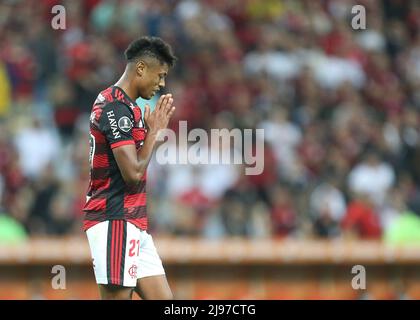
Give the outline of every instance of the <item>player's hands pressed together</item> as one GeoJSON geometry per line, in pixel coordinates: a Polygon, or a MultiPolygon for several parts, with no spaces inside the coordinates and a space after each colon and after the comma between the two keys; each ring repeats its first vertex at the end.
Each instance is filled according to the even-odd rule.
{"type": "Polygon", "coordinates": [[[145,113],[144,117],[146,125],[150,133],[158,133],[160,129],[166,129],[170,119],[175,111],[175,107],[172,105],[173,101],[172,94],[161,95],[157,103],[154,112],[150,112],[150,108],[147,104],[145,107],[145,113]]]}
{"type": "Polygon", "coordinates": [[[138,151],[136,149],[134,144],[124,145],[113,149],[113,153],[124,180],[128,185],[136,185],[141,179],[146,171],[149,162],[153,151],[159,144],[159,131],[166,128],[175,110],[174,105],[172,107],[173,99],[171,94],[167,94],[160,97],[153,112],[150,111],[150,107],[146,104],[144,117],[145,123],[148,130],[144,143],[138,151]]]}

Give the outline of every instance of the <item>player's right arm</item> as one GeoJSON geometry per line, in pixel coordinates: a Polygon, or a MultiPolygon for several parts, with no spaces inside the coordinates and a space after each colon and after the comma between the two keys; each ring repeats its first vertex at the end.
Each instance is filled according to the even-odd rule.
{"type": "Polygon", "coordinates": [[[154,111],[150,112],[149,106],[145,106],[145,114],[144,118],[148,129],[145,140],[139,151],[136,150],[135,144],[130,142],[135,140],[131,137],[131,141],[130,138],[131,132],[125,132],[125,142],[111,144],[111,147],[122,176],[125,182],[129,185],[133,185],[138,184],[145,173],[155,147],[159,130],[166,128],[171,117],[176,108],[172,106],[173,100],[171,94],[161,96],[157,103],[154,111]]]}

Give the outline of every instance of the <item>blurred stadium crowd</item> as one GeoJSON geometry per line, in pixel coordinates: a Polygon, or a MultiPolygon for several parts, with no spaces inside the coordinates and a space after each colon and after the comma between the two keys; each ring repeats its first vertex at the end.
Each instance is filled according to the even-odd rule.
{"type": "Polygon", "coordinates": [[[186,120],[189,128],[263,128],[265,132],[264,173],[256,176],[243,175],[243,167],[230,165],[160,165],[152,161],[149,172],[149,214],[153,235],[190,235],[211,238],[234,236],[253,238],[276,237],[322,238],[349,237],[410,241],[420,241],[420,1],[338,0],[333,1],[291,0],[117,0],[56,1],[52,0],[10,0],[0,2],[0,192],[1,204],[0,227],[3,237],[76,234],[81,233],[82,208],[88,181],[88,122],[91,106],[98,92],[115,82],[124,69],[123,51],[132,40],[142,35],[159,36],[171,44],[179,60],[168,78],[166,91],[174,93],[177,110],[171,125],[175,130],[179,121],[186,120]],[[66,30],[54,30],[51,26],[51,6],[62,3],[66,10],[66,30]],[[351,29],[352,5],[365,5],[367,17],[367,30],[351,29]]]}

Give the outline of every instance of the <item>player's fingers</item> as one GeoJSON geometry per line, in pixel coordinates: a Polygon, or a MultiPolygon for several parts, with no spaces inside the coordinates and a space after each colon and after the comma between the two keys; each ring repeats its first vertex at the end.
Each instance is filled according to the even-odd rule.
{"type": "Polygon", "coordinates": [[[172,104],[173,100],[170,94],[167,94],[167,96],[165,100],[164,111],[166,113],[167,113],[168,107],[169,109],[172,104]]]}
{"type": "Polygon", "coordinates": [[[171,102],[171,98],[173,102],[172,95],[173,94],[166,94],[165,100],[164,100],[162,105],[163,109],[163,110],[167,111],[167,109],[169,105],[169,104],[173,103],[171,102]]]}
{"type": "Polygon", "coordinates": [[[168,119],[170,119],[174,113],[176,109],[175,106],[172,106],[168,113],[167,114],[168,119]]]}
{"type": "Polygon", "coordinates": [[[146,104],[145,107],[145,112],[144,119],[147,121],[150,115],[150,108],[148,104],[146,104]]]}
{"type": "Polygon", "coordinates": [[[171,98],[169,98],[166,104],[165,108],[165,112],[168,113],[171,109],[173,103],[173,99],[171,98]]]}
{"type": "Polygon", "coordinates": [[[168,114],[173,110],[171,109],[175,107],[172,105],[172,101],[170,105],[169,104],[166,110],[166,115],[170,115],[168,114]]]}
{"type": "Polygon", "coordinates": [[[162,105],[166,96],[167,95],[164,95],[160,96],[160,97],[157,103],[156,104],[155,110],[159,111],[162,107],[162,105]]]}
{"type": "Polygon", "coordinates": [[[158,101],[160,102],[159,104],[159,108],[156,109],[158,113],[159,112],[163,112],[165,109],[166,104],[167,100],[168,99],[166,95],[164,95],[162,99],[158,101]]]}

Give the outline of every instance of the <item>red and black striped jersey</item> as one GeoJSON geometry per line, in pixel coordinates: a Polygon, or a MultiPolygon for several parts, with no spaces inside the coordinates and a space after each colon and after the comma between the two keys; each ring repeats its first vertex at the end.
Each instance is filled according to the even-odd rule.
{"type": "Polygon", "coordinates": [[[84,231],[99,222],[119,219],[131,222],[142,230],[147,230],[146,189],[146,173],[135,186],[128,186],[123,179],[117,163],[111,149],[128,144],[135,144],[137,151],[141,147],[146,136],[146,130],[143,124],[140,107],[118,86],[112,86],[101,92],[94,103],[90,118],[90,153],[89,157],[90,167],[90,181],[87,193],[87,200],[83,209],[85,213],[84,222],[84,231]]]}

